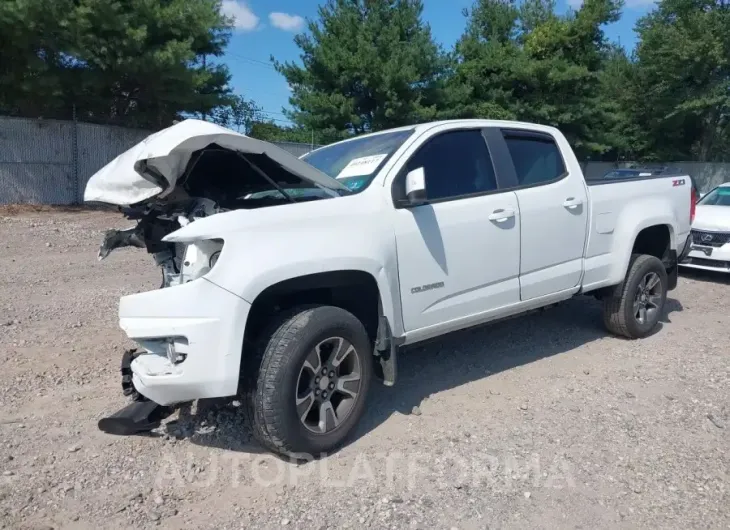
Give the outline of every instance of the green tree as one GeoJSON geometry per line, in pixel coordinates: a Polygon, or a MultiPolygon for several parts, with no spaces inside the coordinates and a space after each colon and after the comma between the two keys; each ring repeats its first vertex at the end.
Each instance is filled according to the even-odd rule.
{"type": "Polygon", "coordinates": [[[611,146],[611,150],[603,157],[612,161],[629,160],[638,160],[646,150],[644,130],[644,125],[639,123],[630,109],[630,99],[627,88],[631,85],[634,72],[634,65],[624,48],[614,44],[610,50],[600,75],[599,96],[598,100],[604,112],[604,122],[601,126],[601,134],[607,144],[611,146]]]}
{"type": "Polygon", "coordinates": [[[662,0],[655,11],[643,17],[637,24],[638,41],[635,57],[635,65],[628,91],[628,109],[642,125],[644,157],[668,160],[693,159],[702,161],[727,158],[730,154],[730,6],[725,2],[713,0],[662,0]]]}
{"type": "Polygon", "coordinates": [[[525,0],[520,4],[519,11],[519,27],[522,35],[526,35],[533,31],[537,27],[556,19],[555,10],[555,0],[525,0]]]}
{"type": "Polygon", "coordinates": [[[449,85],[453,100],[460,101],[454,107],[456,115],[490,118],[510,118],[557,126],[564,132],[581,157],[605,157],[613,149],[608,132],[613,129],[610,109],[601,95],[601,73],[610,54],[610,47],[601,27],[618,19],[621,5],[618,0],[586,0],[580,9],[563,16],[555,15],[553,2],[546,0],[528,0],[519,6],[512,0],[478,0],[469,12],[466,31],[455,47],[458,59],[454,76],[449,85]]]}
{"type": "Polygon", "coordinates": [[[73,61],[64,54],[71,40],[70,13],[74,8],[71,0],[44,1],[38,0],[3,0],[0,4],[0,113],[42,117],[47,115],[63,105],[63,73],[73,66],[73,61]]]}
{"type": "Polygon", "coordinates": [[[478,0],[471,9],[463,12],[467,20],[465,32],[456,44],[453,71],[447,82],[446,97],[448,104],[444,111],[445,117],[455,118],[517,119],[512,103],[514,93],[515,69],[524,56],[517,40],[518,32],[519,11],[513,1],[493,0],[478,0]]]}
{"type": "Polygon", "coordinates": [[[530,88],[520,94],[518,115],[524,120],[550,124],[560,128],[572,144],[579,156],[586,158],[603,158],[615,156],[610,134],[615,127],[614,110],[601,92],[601,78],[611,52],[611,47],[601,27],[619,19],[621,3],[617,0],[585,0],[580,9],[563,17],[552,17],[525,36],[524,48],[527,58],[516,77],[530,88]]]}
{"type": "MultiPolygon", "coordinates": [[[[247,100],[239,95],[233,95],[228,97],[226,103],[214,109],[210,114],[210,121],[222,126],[230,128],[247,135],[250,134],[252,127],[261,120],[262,110],[253,100],[247,100]]],[[[200,118],[208,118],[201,113],[200,118]]]]}
{"type": "Polygon", "coordinates": [[[294,125],[290,126],[281,126],[272,121],[257,121],[253,123],[249,133],[250,136],[261,140],[270,141],[281,141],[320,145],[331,143],[343,139],[348,133],[331,128],[317,131],[294,125]]]}
{"type": "Polygon", "coordinates": [[[294,40],[301,51],[302,64],[275,62],[276,69],[282,73],[292,88],[290,102],[295,109],[288,114],[295,123],[308,129],[321,130],[333,129],[357,134],[429,119],[436,115],[440,84],[445,64],[444,54],[432,37],[429,26],[422,21],[422,0],[329,0],[318,11],[318,20],[308,22],[309,33],[297,35],[294,40]]]}
{"type": "Polygon", "coordinates": [[[0,5],[0,112],[25,116],[70,117],[71,108],[75,105],[79,119],[144,127],[162,127],[185,113],[209,113],[220,105],[230,104],[229,73],[226,67],[207,59],[222,55],[230,35],[231,21],[220,14],[220,0],[3,0],[0,5]]]}

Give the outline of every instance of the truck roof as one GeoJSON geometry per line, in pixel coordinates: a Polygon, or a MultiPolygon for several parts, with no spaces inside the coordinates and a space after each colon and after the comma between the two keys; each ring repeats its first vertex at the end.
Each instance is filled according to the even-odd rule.
{"type": "Polygon", "coordinates": [[[373,136],[400,131],[405,131],[412,130],[417,133],[421,133],[436,127],[443,125],[462,125],[472,127],[499,127],[508,128],[525,129],[553,134],[558,133],[559,130],[550,126],[526,122],[503,120],[475,119],[454,119],[450,120],[445,120],[429,122],[393,128],[355,136],[334,143],[341,143],[373,136]]]}
{"type": "Polygon", "coordinates": [[[414,127],[418,133],[441,125],[447,125],[451,124],[456,125],[462,124],[466,126],[497,127],[527,129],[552,133],[558,132],[558,129],[550,126],[527,122],[506,120],[474,119],[455,119],[447,120],[437,121],[414,125],[414,127]]]}

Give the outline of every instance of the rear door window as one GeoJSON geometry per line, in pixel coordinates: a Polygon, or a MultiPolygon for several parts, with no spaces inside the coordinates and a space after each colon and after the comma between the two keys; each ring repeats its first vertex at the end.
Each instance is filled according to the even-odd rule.
{"type": "Polygon", "coordinates": [[[553,138],[549,134],[524,133],[509,131],[503,131],[503,135],[513,162],[519,187],[524,187],[545,184],[558,180],[566,175],[566,169],[561,153],[553,138]]]}

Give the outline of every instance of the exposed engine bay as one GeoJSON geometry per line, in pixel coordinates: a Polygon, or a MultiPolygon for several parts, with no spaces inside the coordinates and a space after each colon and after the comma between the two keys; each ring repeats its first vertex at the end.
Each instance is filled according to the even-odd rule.
{"type": "Polygon", "coordinates": [[[162,287],[177,285],[201,276],[212,268],[222,247],[222,242],[204,241],[191,245],[167,243],[161,239],[183,226],[198,219],[222,212],[215,202],[209,199],[191,199],[187,201],[171,204],[164,208],[157,205],[141,210],[129,209],[123,212],[129,220],[138,220],[137,225],[125,230],[107,230],[98,253],[98,260],[104,259],[115,249],[125,247],[145,248],[152,256],[155,262],[162,270],[162,287]]]}
{"type": "Polygon", "coordinates": [[[106,258],[114,249],[126,247],[145,248],[153,257],[155,262],[162,270],[162,287],[168,287],[191,281],[206,274],[214,265],[223,245],[221,240],[201,241],[189,244],[163,242],[165,236],[196,220],[230,210],[258,208],[335,197],[342,193],[316,185],[295,175],[264,154],[243,153],[211,144],[193,153],[183,175],[168,193],[134,205],[119,208],[126,218],[135,221],[136,225],[128,229],[107,231],[98,253],[98,260],[106,258]]]}

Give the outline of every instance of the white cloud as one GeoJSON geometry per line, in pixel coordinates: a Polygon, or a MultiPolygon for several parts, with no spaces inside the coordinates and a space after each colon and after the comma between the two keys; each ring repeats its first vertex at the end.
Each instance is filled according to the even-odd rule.
{"type": "Polygon", "coordinates": [[[223,0],[221,7],[221,12],[225,15],[234,19],[234,28],[241,31],[251,31],[257,29],[259,22],[259,17],[255,15],[245,2],[241,0],[223,0]]]}
{"type": "Polygon", "coordinates": [[[305,23],[305,21],[303,17],[286,13],[276,12],[269,13],[269,22],[275,27],[285,31],[298,31],[302,29],[305,23]]]}
{"type": "MultiPolygon", "coordinates": [[[[633,9],[641,9],[653,6],[657,0],[625,0],[624,7],[626,9],[632,10],[633,9]]],[[[577,9],[581,7],[583,3],[583,0],[567,0],[568,5],[574,9],[577,9]]]]}

